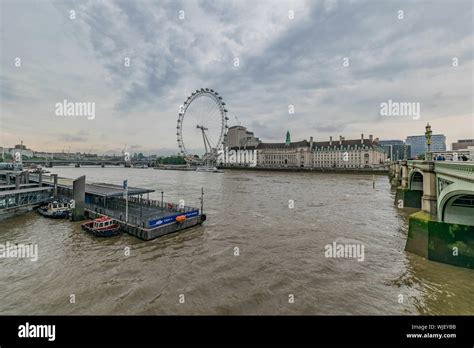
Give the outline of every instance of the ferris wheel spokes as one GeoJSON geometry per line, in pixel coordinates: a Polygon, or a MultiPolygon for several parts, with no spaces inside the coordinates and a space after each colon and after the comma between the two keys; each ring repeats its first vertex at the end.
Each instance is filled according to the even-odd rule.
{"type": "Polygon", "coordinates": [[[228,127],[227,122],[228,118],[226,114],[227,110],[221,96],[213,89],[203,88],[192,93],[179,108],[177,128],[176,134],[179,148],[182,155],[189,164],[194,163],[196,164],[205,163],[209,165],[217,160],[218,147],[222,144],[228,127]],[[192,149],[195,151],[197,134],[196,129],[200,129],[200,136],[204,145],[204,154],[200,156],[196,154],[189,153],[188,150],[192,149]],[[185,140],[188,147],[185,144],[185,140]]]}

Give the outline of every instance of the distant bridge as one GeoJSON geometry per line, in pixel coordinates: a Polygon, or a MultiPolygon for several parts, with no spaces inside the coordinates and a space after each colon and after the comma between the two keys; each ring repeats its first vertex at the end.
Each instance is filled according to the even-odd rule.
{"type": "Polygon", "coordinates": [[[22,161],[23,164],[31,164],[42,165],[48,167],[58,166],[63,165],[69,165],[74,164],[75,166],[88,165],[99,165],[97,166],[106,165],[113,165],[120,166],[118,165],[126,166],[140,164],[146,164],[150,166],[154,163],[150,160],[141,160],[133,159],[130,161],[126,161],[122,159],[96,159],[80,158],[78,159],[27,159],[22,161]]]}

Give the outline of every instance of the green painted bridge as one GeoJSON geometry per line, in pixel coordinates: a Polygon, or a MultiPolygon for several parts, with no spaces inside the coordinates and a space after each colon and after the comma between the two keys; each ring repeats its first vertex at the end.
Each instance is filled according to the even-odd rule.
{"type": "MultiPolygon", "coordinates": [[[[457,223],[474,226],[474,163],[462,163],[434,162],[435,183],[436,195],[436,214],[439,221],[453,223],[457,223]]],[[[411,178],[413,179],[417,165],[412,163],[412,173],[411,178]]]]}
{"type": "Polygon", "coordinates": [[[436,261],[443,262],[465,267],[474,268],[474,162],[430,161],[409,161],[403,160],[390,164],[390,178],[392,185],[397,187],[395,203],[399,208],[419,208],[419,212],[411,215],[409,219],[409,231],[407,241],[406,250],[436,261]]]}
{"type": "MultiPolygon", "coordinates": [[[[391,165],[392,183],[408,191],[417,191],[420,197],[419,206],[414,201],[408,202],[408,207],[419,207],[431,216],[436,217],[438,221],[465,224],[474,226],[474,162],[428,161],[399,161],[391,165]]],[[[417,197],[416,192],[413,196],[417,197]]]]}

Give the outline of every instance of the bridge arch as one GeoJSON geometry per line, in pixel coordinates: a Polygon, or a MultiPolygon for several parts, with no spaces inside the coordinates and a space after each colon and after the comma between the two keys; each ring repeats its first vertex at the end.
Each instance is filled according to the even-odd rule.
{"type": "Polygon", "coordinates": [[[409,174],[408,183],[408,187],[410,190],[414,190],[423,191],[423,173],[420,169],[416,168],[414,168],[409,174]]]}
{"type": "Polygon", "coordinates": [[[474,225],[474,191],[466,188],[460,183],[452,183],[443,189],[441,193],[439,193],[437,206],[438,212],[438,219],[441,221],[455,224],[474,225]]]}

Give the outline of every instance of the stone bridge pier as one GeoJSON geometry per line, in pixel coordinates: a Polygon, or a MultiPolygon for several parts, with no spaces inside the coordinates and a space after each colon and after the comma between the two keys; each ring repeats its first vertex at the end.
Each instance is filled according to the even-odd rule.
{"type": "Polygon", "coordinates": [[[408,167],[406,159],[400,162],[401,167],[401,171],[402,175],[401,184],[402,187],[407,188],[408,186],[408,167]]]}
{"type": "Polygon", "coordinates": [[[427,167],[423,169],[423,193],[421,205],[423,211],[430,215],[432,217],[436,218],[437,214],[437,205],[436,182],[436,176],[434,170],[434,162],[426,162],[425,166],[427,167]]]}
{"type": "Polygon", "coordinates": [[[409,227],[405,250],[431,260],[474,269],[474,162],[434,161],[410,161],[402,160],[391,164],[389,176],[391,184],[396,187],[395,206],[400,209],[413,212],[409,217],[409,227]]]}

